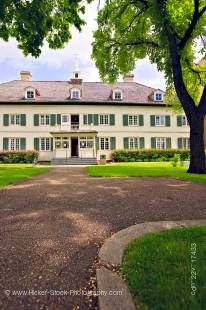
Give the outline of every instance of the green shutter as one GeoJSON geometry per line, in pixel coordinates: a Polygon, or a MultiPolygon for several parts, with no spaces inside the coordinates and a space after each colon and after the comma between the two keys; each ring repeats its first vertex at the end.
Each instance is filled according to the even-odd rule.
{"type": "Polygon", "coordinates": [[[39,114],[34,114],[34,126],[39,126],[39,114]]]}
{"type": "Polygon", "coordinates": [[[94,116],[94,124],[95,126],[99,125],[99,123],[98,114],[94,114],[93,118],[94,116]]]}
{"type": "Polygon", "coordinates": [[[50,150],[53,151],[53,138],[51,138],[50,143],[50,150]]]}
{"type": "Polygon", "coordinates": [[[34,149],[38,151],[39,151],[39,138],[34,138],[34,149]]]}
{"type": "Polygon", "coordinates": [[[152,137],[151,140],[151,147],[152,149],[156,149],[156,138],[152,137]]]}
{"type": "Polygon", "coordinates": [[[166,147],[167,149],[171,149],[171,138],[166,138],[166,147]]]}
{"type": "Polygon", "coordinates": [[[110,143],[111,147],[110,146],[111,150],[117,149],[116,148],[116,138],[115,137],[111,137],[110,139],[110,143]]]}
{"type": "Polygon", "coordinates": [[[151,115],[150,118],[150,125],[154,127],[155,125],[155,115],[151,115]]]}
{"type": "Polygon", "coordinates": [[[180,127],[182,126],[182,116],[177,116],[177,126],[180,127]]]}
{"type": "Polygon", "coordinates": [[[51,126],[55,126],[56,124],[56,115],[55,114],[51,114],[50,117],[50,124],[51,126]]]}
{"type": "Polygon", "coordinates": [[[8,114],[4,114],[3,117],[3,125],[5,126],[9,126],[9,115],[8,114]]]}
{"type": "Polygon", "coordinates": [[[144,137],[140,137],[139,140],[139,147],[140,149],[144,149],[145,145],[145,141],[144,137]]]}
{"type": "Polygon", "coordinates": [[[3,138],[3,150],[8,150],[9,146],[9,139],[7,138],[3,138]]]}
{"type": "Polygon", "coordinates": [[[61,114],[57,114],[56,118],[57,116],[57,124],[60,125],[61,125],[61,114]]]}
{"type": "Polygon", "coordinates": [[[114,114],[110,114],[110,125],[113,126],[115,125],[115,115],[114,114]]]}
{"type": "Polygon", "coordinates": [[[168,114],[166,117],[165,115],[165,123],[166,127],[170,127],[171,124],[170,117],[168,114]]]}
{"type": "Polygon", "coordinates": [[[124,137],[123,140],[124,145],[124,149],[128,149],[129,147],[129,138],[128,137],[124,137]]]}
{"type": "Polygon", "coordinates": [[[139,115],[139,126],[144,126],[144,116],[143,115],[139,115]]]}
{"type": "Polygon", "coordinates": [[[182,149],[183,147],[182,138],[178,138],[177,142],[178,146],[178,149],[182,149]]]}
{"type": "Polygon", "coordinates": [[[128,126],[128,115],[123,115],[123,126],[128,126]]]}
{"type": "Polygon", "coordinates": [[[96,149],[98,152],[99,148],[99,137],[96,137],[96,149]]]}
{"type": "Polygon", "coordinates": [[[88,123],[89,125],[93,123],[93,115],[92,114],[88,114],[88,123]]]}
{"type": "Polygon", "coordinates": [[[83,115],[83,124],[86,125],[88,124],[88,115],[83,115]]]}
{"type": "Polygon", "coordinates": [[[22,150],[26,150],[26,138],[20,138],[20,149],[22,150]]]}
{"type": "Polygon", "coordinates": [[[21,114],[21,120],[20,123],[21,121],[21,126],[26,126],[26,114],[21,114]]]}

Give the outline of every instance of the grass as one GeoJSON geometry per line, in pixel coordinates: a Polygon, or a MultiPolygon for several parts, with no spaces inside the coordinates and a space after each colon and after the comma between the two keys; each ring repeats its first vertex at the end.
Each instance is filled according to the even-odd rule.
{"type": "Polygon", "coordinates": [[[151,233],[139,238],[132,242],[126,250],[121,271],[127,282],[131,293],[137,306],[140,305],[140,310],[201,310],[206,309],[206,266],[205,262],[206,252],[206,226],[199,226],[190,228],[178,229],[174,229],[157,233],[151,233]]]}
{"type": "Polygon", "coordinates": [[[0,187],[15,183],[19,181],[27,179],[30,177],[49,171],[49,168],[35,167],[31,166],[33,165],[19,164],[1,164],[0,167],[0,187]]]}
{"type": "Polygon", "coordinates": [[[162,176],[167,177],[171,177],[183,180],[193,181],[194,182],[206,184],[206,175],[194,174],[190,174],[186,173],[187,167],[172,167],[171,162],[142,162],[140,163],[121,163],[105,165],[97,166],[90,166],[86,168],[88,176],[97,177],[160,177],[162,176]]]}

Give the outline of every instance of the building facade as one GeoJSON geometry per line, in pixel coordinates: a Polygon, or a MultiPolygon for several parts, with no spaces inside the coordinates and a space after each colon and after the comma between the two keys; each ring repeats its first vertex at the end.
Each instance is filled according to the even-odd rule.
{"type": "Polygon", "coordinates": [[[21,72],[22,79],[0,84],[0,151],[35,150],[39,151],[39,161],[50,161],[54,159],[89,158],[100,159],[103,154],[107,160],[111,159],[112,150],[120,149],[166,149],[189,148],[189,127],[185,115],[176,115],[164,102],[164,95],[163,91],[145,86],[134,82],[134,78],[131,74],[124,77],[124,82],[119,82],[115,85],[100,83],[84,82],[80,77],[80,71],[75,69],[73,78],[69,81],[32,81],[30,72],[21,72]]]}

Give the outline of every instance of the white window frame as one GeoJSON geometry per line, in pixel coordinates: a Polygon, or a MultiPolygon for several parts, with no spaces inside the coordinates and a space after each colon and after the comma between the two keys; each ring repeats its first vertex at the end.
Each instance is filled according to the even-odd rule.
{"type": "Polygon", "coordinates": [[[154,92],[154,101],[159,101],[159,102],[163,101],[163,93],[159,91],[155,91],[157,92],[154,92]],[[160,94],[161,98],[162,99],[157,99],[157,95],[158,97],[160,94]]]}
{"type": "Polygon", "coordinates": [[[36,97],[36,90],[33,88],[29,88],[25,89],[25,99],[30,100],[34,100],[36,97]],[[33,93],[33,97],[28,96],[28,93],[31,93],[29,94],[33,93]]]}
{"type": "Polygon", "coordinates": [[[181,118],[182,126],[187,127],[185,126],[189,126],[189,123],[186,116],[184,115],[182,115],[181,118]]]}
{"type": "Polygon", "coordinates": [[[93,149],[94,147],[94,141],[93,137],[80,137],[80,149],[82,150],[89,149],[93,149]],[[90,143],[92,143],[92,146],[90,146],[90,143]],[[85,147],[82,146],[84,145],[85,147]]]}
{"type": "Polygon", "coordinates": [[[166,150],[167,148],[167,143],[166,138],[162,137],[156,137],[156,149],[161,150],[166,150]]]}
{"type": "Polygon", "coordinates": [[[20,138],[16,137],[18,138],[14,137],[16,138],[9,138],[9,150],[12,151],[19,151],[20,149],[20,138]]]}
{"type": "Polygon", "coordinates": [[[44,138],[40,138],[39,144],[40,143],[39,147],[40,151],[46,152],[47,150],[48,152],[51,151],[51,138],[45,137],[44,138]]]}
{"type": "Polygon", "coordinates": [[[110,138],[108,137],[100,137],[100,150],[102,150],[107,151],[111,149],[110,140],[110,138]]]}
{"type": "Polygon", "coordinates": [[[113,100],[122,100],[123,99],[123,95],[121,90],[119,89],[115,89],[113,92],[113,100]],[[120,98],[119,96],[120,93],[120,98]],[[117,95],[118,93],[118,97],[117,95]]]}
{"type": "Polygon", "coordinates": [[[128,115],[128,126],[139,126],[139,115],[135,114],[132,114],[128,115]]]}
{"type": "Polygon", "coordinates": [[[61,121],[62,125],[66,125],[70,124],[70,115],[68,114],[62,114],[61,117],[61,121]],[[67,118],[67,120],[65,123],[64,118],[67,118]]]}
{"type": "Polygon", "coordinates": [[[190,138],[186,137],[181,137],[182,143],[182,149],[190,149],[190,138]]]}
{"type": "Polygon", "coordinates": [[[129,137],[129,149],[139,149],[139,137],[129,137]]]}
{"type": "Polygon", "coordinates": [[[40,125],[43,126],[50,126],[51,119],[50,118],[50,114],[40,114],[40,125]]]}
{"type": "Polygon", "coordinates": [[[166,124],[166,120],[165,115],[156,115],[155,118],[155,126],[158,127],[164,127],[166,124]],[[157,121],[159,118],[159,122],[157,121]]]}
{"type": "Polygon", "coordinates": [[[77,100],[81,99],[81,95],[80,90],[79,88],[73,88],[70,90],[71,98],[72,99],[76,99],[77,100]]]}
{"type": "Polygon", "coordinates": [[[99,125],[109,125],[110,120],[109,119],[109,114],[99,114],[99,125]]]}
{"type": "Polygon", "coordinates": [[[10,125],[14,126],[18,125],[17,126],[21,125],[21,115],[19,114],[10,114],[9,117],[9,121],[10,125]]]}

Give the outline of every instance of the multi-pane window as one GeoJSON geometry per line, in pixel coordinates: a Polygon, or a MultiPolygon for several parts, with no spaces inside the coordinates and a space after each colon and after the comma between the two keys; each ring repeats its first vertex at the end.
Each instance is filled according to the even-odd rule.
{"type": "Polygon", "coordinates": [[[71,92],[71,99],[80,99],[80,90],[78,89],[72,89],[71,92]]]}
{"type": "Polygon", "coordinates": [[[28,90],[26,93],[26,98],[29,99],[34,99],[35,97],[35,95],[34,90],[28,90]]]}
{"type": "Polygon", "coordinates": [[[20,115],[19,114],[15,115],[14,114],[10,115],[10,124],[13,125],[20,125],[21,120],[20,119],[20,115]]]}
{"type": "Polygon", "coordinates": [[[189,124],[187,119],[186,116],[182,116],[182,126],[188,126],[189,124]]]}
{"type": "Polygon", "coordinates": [[[93,148],[94,145],[93,138],[89,137],[80,137],[80,148],[82,149],[89,148],[93,148]]]}
{"type": "Polygon", "coordinates": [[[49,138],[41,138],[40,141],[40,150],[43,151],[50,151],[51,149],[51,139],[49,138]]]}
{"type": "Polygon", "coordinates": [[[62,114],[62,124],[68,124],[69,122],[69,115],[68,114],[64,114],[63,116],[62,114]]]}
{"type": "Polygon", "coordinates": [[[130,149],[134,149],[138,148],[139,143],[137,142],[139,142],[137,137],[130,137],[129,140],[129,147],[130,149]]]}
{"type": "Polygon", "coordinates": [[[159,115],[161,116],[155,116],[155,126],[165,126],[165,116],[159,115]]]}
{"type": "Polygon", "coordinates": [[[56,137],[55,140],[55,148],[58,149],[68,149],[69,147],[69,138],[67,137],[56,137]]]}
{"type": "Polygon", "coordinates": [[[100,125],[108,125],[109,123],[109,114],[104,114],[106,115],[99,115],[99,121],[100,125]]]}
{"type": "Polygon", "coordinates": [[[104,138],[100,138],[100,149],[103,150],[109,150],[110,148],[110,139],[105,137],[104,138]]]}
{"type": "Polygon", "coordinates": [[[122,98],[122,92],[117,90],[115,91],[114,92],[114,99],[119,100],[123,99],[122,98]]]}
{"type": "Polygon", "coordinates": [[[162,93],[155,93],[155,101],[162,101],[162,93]]]}
{"type": "Polygon", "coordinates": [[[166,138],[156,138],[156,149],[166,149],[166,138]]]}
{"type": "Polygon", "coordinates": [[[183,149],[189,149],[190,147],[190,139],[188,138],[182,137],[184,138],[179,138],[178,140],[180,141],[178,141],[180,144],[180,146],[178,144],[178,147],[180,147],[183,149]]]}
{"type": "Polygon", "coordinates": [[[44,114],[46,115],[40,115],[40,124],[43,125],[50,125],[50,115],[48,114],[44,114]]]}
{"type": "Polygon", "coordinates": [[[12,151],[16,151],[20,150],[20,138],[10,138],[9,141],[9,149],[12,151]]]}
{"type": "Polygon", "coordinates": [[[139,116],[137,115],[129,115],[128,118],[128,122],[129,126],[138,126],[139,124],[139,116]]]}

